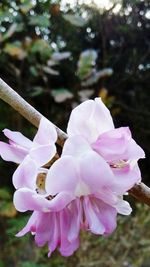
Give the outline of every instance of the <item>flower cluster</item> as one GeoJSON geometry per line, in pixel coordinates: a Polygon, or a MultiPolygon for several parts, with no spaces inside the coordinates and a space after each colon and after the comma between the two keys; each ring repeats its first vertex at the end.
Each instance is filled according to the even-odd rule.
{"type": "Polygon", "coordinates": [[[115,230],[117,213],[128,215],[131,213],[131,208],[128,202],[122,199],[124,194],[137,183],[141,181],[141,176],[137,161],[145,156],[143,151],[132,138],[131,133],[128,127],[115,128],[109,111],[99,97],[94,100],[88,100],[79,105],[72,111],[67,128],[68,138],[64,145],[62,153],[56,161],[52,160],[56,154],[56,148],[55,143],[57,139],[57,134],[53,125],[46,119],[42,117],[37,133],[32,142],[20,133],[5,129],[4,134],[9,139],[9,143],[0,142],[0,155],[5,160],[14,162],[19,164],[13,175],[13,183],[16,189],[14,196],[14,205],[19,212],[33,211],[33,212],[27,224],[16,236],[22,236],[30,231],[35,237],[35,241],[38,246],[42,246],[47,243],[49,250],[49,256],[57,247],[63,256],[70,256],[79,246],[79,236],[80,230],[90,231],[95,234],[107,236],[115,230]],[[48,168],[50,160],[54,163],[48,168]]]}

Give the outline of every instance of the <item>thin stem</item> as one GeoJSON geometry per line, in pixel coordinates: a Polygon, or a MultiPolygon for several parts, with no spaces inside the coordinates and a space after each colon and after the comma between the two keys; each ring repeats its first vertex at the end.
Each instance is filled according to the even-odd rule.
{"type": "MultiPolygon", "coordinates": [[[[34,108],[28,103],[18,94],[9,86],[1,79],[0,80],[0,98],[7,103],[14,109],[17,111],[24,117],[32,124],[37,127],[39,126],[40,119],[41,119],[43,115],[34,108]]],[[[140,184],[136,184],[133,188],[129,190],[129,194],[133,196],[138,200],[150,206],[150,188],[143,183],[138,183],[140,184]]],[[[57,143],[58,143],[62,148],[67,138],[67,134],[60,129],[58,127],[54,125],[57,131],[58,137],[57,143]]]]}
{"type": "MultiPolygon", "coordinates": [[[[39,112],[33,107],[28,103],[17,93],[1,79],[0,80],[0,98],[7,103],[14,109],[17,111],[32,124],[36,127],[38,127],[40,121],[43,116],[40,112],[39,112]]],[[[67,134],[65,133],[55,125],[54,125],[56,129],[58,136],[58,138],[57,143],[62,146],[67,138],[67,134]]]]}

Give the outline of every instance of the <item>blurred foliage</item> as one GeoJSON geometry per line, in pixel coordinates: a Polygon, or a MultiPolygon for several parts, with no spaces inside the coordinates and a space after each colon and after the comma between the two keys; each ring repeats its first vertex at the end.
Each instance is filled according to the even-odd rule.
{"type": "MultiPolygon", "coordinates": [[[[87,99],[101,96],[106,105],[110,108],[115,121],[116,126],[129,125],[136,140],[146,151],[147,159],[140,163],[143,177],[145,182],[149,183],[150,169],[150,108],[149,85],[150,77],[149,72],[150,66],[149,61],[150,49],[149,34],[150,2],[146,0],[125,0],[115,1],[109,9],[99,9],[95,6],[77,5],[73,9],[70,5],[62,6],[61,1],[51,0],[0,0],[0,72],[2,78],[37,109],[61,128],[65,129],[70,112],[77,104],[87,99]]],[[[150,250],[149,239],[150,235],[149,228],[150,219],[147,207],[138,206],[135,218],[120,218],[118,231],[108,239],[83,235],[82,248],[76,255],[68,260],[59,257],[57,253],[53,256],[50,261],[45,258],[47,249],[37,250],[29,237],[18,239],[13,236],[25,223],[26,217],[17,214],[12,204],[12,196],[13,190],[10,178],[16,166],[0,161],[1,173],[0,188],[0,216],[1,230],[0,245],[1,249],[0,256],[0,266],[34,267],[53,266],[71,267],[76,265],[81,266],[108,267],[112,266],[143,267],[150,266],[149,254],[150,250]],[[148,266],[143,264],[148,258],[148,266]]],[[[0,130],[6,127],[15,130],[20,130],[29,137],[33,137],[35,129],[18,114],[5,104],[1,102],[0,107],[0,130]]],[[[1,133],[1,139],[5,138],[1,133]]]]}

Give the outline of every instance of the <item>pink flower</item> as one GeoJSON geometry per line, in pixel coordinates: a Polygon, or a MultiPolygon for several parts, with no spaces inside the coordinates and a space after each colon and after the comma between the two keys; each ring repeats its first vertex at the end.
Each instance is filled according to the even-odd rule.
{"type": "Polygon", "coordinates": [[[47,120],[47,119],[43,117],[40,122],[40,124],[37,132],[32,142],[31,140],[30,140],[23,135],[19,132],[14,132],[10,130],[6,129],[3,131],[5,135],[9,140],[9,144],[2,142],[0,142],[0,154],[3,159],[7,161],[11,161],[20,164],[28,156],[30,156],[35,161],[38,166],[42,166],[48,162],[55,155],[56,151],[55,143],[57,139],[57,134],[55,128],[52,123],[47,120]]]}
{"type": "Polygon", "coordinates": [[[128,127],[123,127],[115,129],[113,123],[112,118],[109,111],[103,103],[100,98],[95,98],[95,100],[88,100],[84,102],[75,108],[72,112],[69,121],[67,131],[69,137],[74,136],[81,135],[85,138],[92,148],[98,154],[103,157],[110,166],[113,172],[117,179],[118,187],[118,191],[120,186],[124,185],[122,193],[124,193],[132,187],[136,183],[141,181],[141,176],[139,168],[137,164],[138,159],[146,157],[145,156],[144,152],[141,148],[132,138],[131,133],[128,127]]]}
{"type": "Polygon", "coordinates": [[[14,195],[14,205],[18,211],[23,212],[29,210],[34,212],[26,226],[19,234],[20,237],[28,232],[33,232],[35,235],[35,241],[37,245],[42,246],[46,243],[48,243],[50,253],[58,247],[62,255],[67,256],[72,254],[79,247],[79,235],[80,229],[89,230],[95,234],[108,235],[116,228],[116,216],[118,211],[124,214],[129,214],[131,209],[128,203],[119,198],[111,189],[115,179],[110,167],[89,145],[83,138],[79,136],[78,139],[75,137],[71,138],[66,141],[61,159],[56,161],[49,170],[42,168],[38,168],[38,173],[45,173],[45,189],[42,193],[37,191],[37,183],[36,185],[37,173],[33,167],[34,161],[30,159],[26,165],[22,165],[18,176],[22,172],[23,181],[24,187],[17,190],[14,195]],[[28,182],[28,174],[30,174],[30,180],[35,181],[34,183],[28,182]]]}
{"type": "Polygon", "coordinates": [[[122,197],[122,191],[124,191],[124,184],[119,190],[116,178],[112,170],[107,162],[91,148],[87,141],[81,136],[75,136],[69,138],[65,143],[63,150],[62,157],[53,164],[48,173],[45,185],[46,191],[48,191],[50,195],[56,195],[63,191],[68,193],[73,200],[75,206],[72,227],[75,232],[79,232],[79,228],[92,231],[94,234],[107,235],[113,232],[116,227],[116,218],[117,212],[126,215],[130,214],[131,208],[128,202],[124,201],[122,197]]]}
{"type": "Polygon", "coordinates": [[[33,213],[30,218],[27,224],[16,236],[22,236],[28,232],[30,232],[35,235],[35,241],[38,246],[42,246],[48,243],[49,251],[49,256],[58,246],[60,253],[64,256],[69,256],[78,248],[79,244],[79,236],[80,227],[78,227],[78,234],[75,235],[74,230],[72,227],[72,221],[74,209],[71,208],[74,204],[73,200],[74,196],[70,194],[70,192],[61,191],[55,196],[51,196],[48,191],[45,190],[45,182],[47,178],[48,170],[44,168],[38,168],[34,161],[31,158],[27,157],[25,164],[20,165],[15,173],[14,177],[14,184],[19,188],[14,194],[14,204],[17,210],[21,212],[24,212],[28,210],[33,211],[33,213]],[[68,203],[71,203],[69,207],[68,208],[68,203]],[[71,235],[74,238],[70,238],[71,235]],[[39,177],[41,180],[38,181],[39,177]]]}
{"type": "Polygon", "coordinates": [[[14,205],[19,212],[34,211],[26,226],[19,232],[18,237],[30,232],[35,235],[35,241],[39,247],[47,243],[49,248],[49,256],[57,247],[62,255],[67,256],[71,255],[79,246],[79,234],[81,229],[100,235],[109,235],[115,230],[117,223],[116,224],[117,213],[128,215],[131,213],[131,208],[128,202],[123,200],[123,195],[136,183],[140,181],[141,177],[140,171],[137,163],[138,159],[144,157],[144,152],[136,143],[132,138],[131,133],[128,127],[122,127],[115,130],[110,113],[100,99],[96,98],[95,101],[91,100],[86,101],[73,110],[70,117],[67,130],[69,137],[64,145],[61,157],[54,163],[49,170],[43,167],[56,153],[55,142],[57,138],[56,132],[52,124],[42,118],[37,134],[32,142],[21,134],[7,130],[3,131],[10,140],[8,145],[0,141],[0,154],[6,160],[21,163],[13,175],[13,183],[16,189],[14,196],[14,205]]]}

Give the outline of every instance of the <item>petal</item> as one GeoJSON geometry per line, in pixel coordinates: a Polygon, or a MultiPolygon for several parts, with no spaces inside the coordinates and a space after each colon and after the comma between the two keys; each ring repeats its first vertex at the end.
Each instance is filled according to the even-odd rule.
{"type": "Polygon", "coordinates": [[[83,182],[90,188],[90,192],[93,193],[99,192],[105,188],[111,188],[111,186],[114,182],[114,178],[115,180],[113,173],[111,169],[104,159],[99,155],[93,151],[92,151],[83,156],[80,160],[80,175],[82,179],[83,182]]]}
{"type": "Polygon", "coordinates": [[[16,189],[23,187],[27,187],[32,189],[36,189],[36,179],[38,172],[38,168],[35,162],[28,156],[24,159],[24,160],[19,166],[16,170],[13,175],[13,185],[14,185],[16,189]]]}
{"type": "Polygon", "coordinates": [[[72,202],[69,207],[70,209],[71,214],[70,219],[70,226],[68,231],[67,236],[69,242],[72,242],[78,238],[80,230],[80,226],[82,222],[82,209],[81,202],[79,198],[77,198],[73,201],[72,202]]]}
{"type": "Polygon", "coordinates": [[[56,161],[51,167],[48,172],[46,181],[45,186],[47,192],[51,195],[55,195],[60,192],[63,191],[74,192],[75,189],[78,181],[78,173],[76,159],[70,156],[64,156],[56,161]]]}
{"type": "Polygon", "coordinates": [[[109,110],[103,102],[100,97],[96,97],[98,98],[95,98],[95,106],[96,104],[95,113],[93,115],[93,119],[94,119],[97,125],[97,130],[98,128],[99,135],[110,130],[114,129],[114,125],[111,114],[109,110]]]}
{"type": "Polygon", "coordinates": [[[102,133],[114,128],[113,122],[109,111],[103,103],[100,98],[96,98],[94,102],[94,100],[88,100],[84,102],[75,108],[71,113],[68,125],[67,132],[69,136],[78,135],[82,135],[87,141],[91,143],[95,141],[101,133],[102,133]]]}
{"type": "Polygon", "coordinates": [[[53,218],[53,213],[49,212],[50,213],[38,212],[38,217],[36,225],[35,241],[37,245],[41,247],[45,245],[51,238],[53,234],[54,227],[53,218]]]}
{"type": "Polygon", "coordinates": [[[9,161],[19,164],[20,163],[21,163],[27,154],[27,152],[25,150],[18,147],[16,147],[12,145],[7,144],[3,142],[0,142],[0,156],[4,159],[2,160],[9,161]]]}
{"type": "Polygon", "coordinates": [[[22,189],[18,189],[14,194],[14,200],[13,198],[14,205],[17,210],[21,212],[24,212],[28,210],[33,211],[44,211],[48,209],[49,201],[46,199],[41,195],[39,195],[34,191],[30,189],[26,188],[20,188],[22,189]]]}
{"type": "Polygon", "coordinates": [[[131,139],[131,135],[130,131],[128,127],[123,127],[115,129],[114,129],[105,133],[101,134],[95,143],[92,144],[92,148],[103,157],[104,157],[105,160],[110,162],[114,162],[118,160],[125,159],[124,156],[126,150],[131,139]]]}
{"type": "Polygon", "coordinates": [[[55,250],[60,243],[60,229],[59,218],[59,214],[54,213],[53,216],[52,221],[53,219],[53,226],[52,230],[54,230],[50,233],[52,234],[48,244],[49,250],[48,256],[50,257],[52,252],[55,250]]]}
{"type": "Polygon", "coordinates": [[[17,145],[21,146],[27,149],[28,150],[30,149],[32,145],[32,141],[19,132],[8,130],[10,129],[4,129],[3,131],[5,136],[11,141],[17,145]]]}
{"type": "Polygon", "coordinates": [[[92,148],[103,157],[104,157],[106,161],[110,162],[114,162],[122,160],[134,159],[137,160],[141,158],[145,157],[144,151],[140,148],[132,138],[131,133],[128,127],[121,127],[116,129],[115,129],[102,134],[99,137],[92,145],[92,148]]]}
{"type": "Polygon", "coordinates": [[[116,208],[117,212],[123,215],[130,215],[132,211],[132,209],[129,203],[126,201],[120,198],[119,197],[117,204],[113,206],[116,208]]]}
{"type": "Polygon", "coordinates": [[[105,230],[104,235],[108,235],[112,233],[116,228],[117,224],[117,213],[116,208],[113,207],[107,204],[102,201],[95,199],[96,206],[94,206],[94,209],[97,214],[97,215],[99,218],[99,219],[105,228],[105,230]]]}
{"type": "Polygon", "coordinates": [[[113,185],[112,186],[112,191],[113,191],[119,195],[123,195],[124,194],[135,185],[135,184],[140,182],[141,180],[141,175],[140,170],[137,164],[135,166],[131,166],[129,165],[121,169],[113,168],[112,169],[113,172],[115,177],[115,181],[113,185]]]}
{"type": "Polygon", "coordinates": [[[82,156],[82,154],[89,152],[87,151],[92,151],[91,147],[87,141],[86,140],[86,139],[79,135],[71,137],[69,137],[65,142],[62,153],[62,156],[68,155],[76,157],[78,157],[82,156]]]}
{"type": "Polygon", "coordinates": [[[113,190],[109,189],[111,188],[103,187],[102,190],[101,190],[97,193],[94,194],[95,197],[101,200],[109,205],[113,206],[114,205],[117,203],[118,199],[115,193],[111,191],[113,190]]]}
{"type": "Polygon", "coordinates": [[[69,242],[68,238],[68,233],[70,226],[71,214],[69,210],[67,209],[65,209],[60,212],[60,245],[60,246],[59,250],[62,256],[68,256],[72,255],[75,250],[77,250],[77,249],[79,245],[79,239],[77,238],[72,240],[72,242],[69,242]]]}
{"type": "Polygon", "coordinates": [[[126,159],[135,160],[139,160],[141,158],[145,158],[145,154],[142,148],[132,139],[131,139],[129,143],[126,151],[124,157],[126,159]]]}
{"type": "Polygon", "coordinates": [[[42,145],[47,145],[51,143],[55,143],[57,139],[57,133],[55,127],[50,121],[43,117],[41,118],[43,119],[41,119],[37,133],[35,136],[33,142],[35,146],[37,144],[42,145]]]}
{"type": "Polygon", "coordinates": [[[56,153],[56,146],[53,144],[47,144],[49,145],[37,146],[36,147],[31,149],[29,154],[32,159],[34,159],[38,166],[42,166],[49,162],[55,155],[56,153]]]}
{"type": "Polygon", "coordinates": [[[21,237],[25,235],[26,233],[31,232],[35,232],[36,230],[36,225],[38,217],[38,212],[33,212],[28,221],[25,227],[17,234],[16,235],[17,237],[21,237]]]}
{"type": "Polygon", "coordinates": [[[63,191],[61,192],[54,197],[50,202],[49,200],[49,205],[48,209],[51,211],[55,211],[58,212],[63,209],[75,199],[75,196],[72,194],[64,191],[63,193],[63,191]]]}
{"type": "Polygon", "coordinates": [[[83,204],[84,208],[85,216],[86,220],[88,223],[89,228],[92,233],[97,234],[102,234],[100,235],[104,234],[105,230],[105,227],[104,226],[99,219],[99,218],[96,213],[93,206],[92,205],[91,200],[90,202],[89,198],[85,197],[84,200],[83,204]]]}
{"type": "Polygon", "coordinates": [[[18,189],[14,194],[14,204],[16,209],[21,212],[24,212],[28,210],[33,211],[40,211],[45,212],[54,211],[58,211],[62,209],[71,202],[74,198],[74,196],[70,194],[65,192],[61,192],[61,193],[57,195],[51,200],[46,199],[43,195],[38,194],[34,191],[30,189],[26,188],[20,188],[22,189],[18,189]]]}

